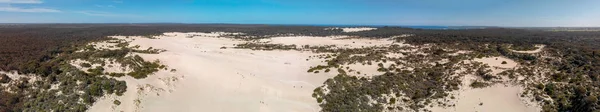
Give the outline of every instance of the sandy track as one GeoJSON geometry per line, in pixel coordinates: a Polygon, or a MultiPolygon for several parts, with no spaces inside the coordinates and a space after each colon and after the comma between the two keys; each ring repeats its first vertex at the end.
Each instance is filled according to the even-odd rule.
{"type": "Polygon", "coordinates": [[[511,50],[512,52],[521,53],[531,53],[529,54],[533,53],[537,53],[542,51],[545,46],[546,45],[534,45],[539,49],[528,51],[521,51],[511,50]]]}

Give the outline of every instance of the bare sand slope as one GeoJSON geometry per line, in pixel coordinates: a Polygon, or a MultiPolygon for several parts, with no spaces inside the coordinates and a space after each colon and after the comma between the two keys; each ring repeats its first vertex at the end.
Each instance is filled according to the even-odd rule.
{"type": "Polygon", "coordinates": [[[528,101],[524,98],[520,97],[520,92],[522,94],[523,88],[516,86],[498,84],[490,87],[476,89],[467,87],[466,89],[462,89],[458,91],[453,93],[456,99],[451,99],[451,102],[456,106],[452,107],[435,107],[429,109],[434,112],[537,112],[542,111],[540,107],[528,101]]]}
{"type": "MultiPolygon", "coordinates": [[[[482,80],[476,76],[470,74],[463,77],[462,82],[461,89],[457,91],[452,92],[451,96],[454,96],[454,99],[450,98],[446,98],[451,102],[450,104],[455,106],[449,107],[435,106],[428,109],[434,112],[503,112],[537,112],[541,111],[541,107],[535,103],[528,100],[528,97],[521,97],[521,93],[523,93],[524,89],[523,87],[517,85],[505,84],[496,84],[483,88],[473,88],[469,86],[474,80],[482,80]]],[[[477,58],[472,61],[480,62],[491,67],[492,73],[494,75],[503,71],[514,68],[518,65],[515,61],[504,57],[487,57],[483,58],[477,58]],[[507,62],[504,64],[501,62],[507,62]]]]}
{"type": "Polygon", "coordinates": [[[263,39],[260,41],[264,42],[268,42],[276,44],[295,44],[300,46],[307,45],[311,46],[315,46],[334,45],[339,48],[357,48],[375,46],[379,46],[383,45],[388,46],[394,44],[399,44],[401,43],[396,43],[393,41],[388,41],[388,39],[372,39],[356,38],[352,38],[345,36],[334,36],[324,37],[302,36],[296,36],[294,37],[282,37],[263,39]]]}
{"type": "Polygon", "coordinates": [[[534,45],[539,49],[528,51],[521,51],[511,50],[512,52],[521,53],[537,53],[542,51],[545,46],[546,45],[534,45]]]}
{"type": "MultiPolygon", "coordinates": [[[[132,37],[130,46],[139,45],[141,50],[150,47],[168,50],[159,54],[148,54],[140,55],[147,60],[158,59],[170,69],[176,69],[175,73],[162,71],[145,79],[137,80],[127,77],[118,79],[127,80],[128,91],[122,96],[108,96],[101,100],[92,107],[90,111],[139,111],[162,112],[168,111],[181,112],[191,111],[222,112],[307,112],[321,110],[316,101],[312,96],[313,89],[321,85],[326,79],[334,76],[333,72],[316,74],[307,72],[310,66],[322,64],[321,60],[316,59],[306,60],[309,56],[317,55],[311,52],[291,51],[254,51],[246,49],[235,49],[231,48],[221,49],[221,47],[232,47],[236,44],[244,43],[244,41],[213,37],[199,36],[188,38],[189,34],[177,33],[169,33],[169,35],[153,39],[132,37]],[[163,79],[170,77],[178,79],[168,86],[163,79]],[[115,99],[123,102],[118,106],[111,104],[115,99]],[[156,91],[150,91],[153,87],[156,91]]],[[[287,37],[281,41],[277,43],[304,45],[312,41],[291,41],[287,39],[303,39],[303,37],[287,37]]],[[[368,43],[347,43],[363,46],[377,45],[368,43]]],[[[336,40],[329,44],[337,44],[336,40]]]]}
{"type": "Polygon", "coordinates": [[[491,67],[492,73],[492,74],[496,74],[501,72],[507,69],[512,69],[517,66],[517,63],[514,61],[510,59],[503,57],[487,57],[483,58],[477,58],[473,60],[479,62],[480,62],[487,65],[491,67]],[[504,65],[503,62],[506,62],[504,65]]]}

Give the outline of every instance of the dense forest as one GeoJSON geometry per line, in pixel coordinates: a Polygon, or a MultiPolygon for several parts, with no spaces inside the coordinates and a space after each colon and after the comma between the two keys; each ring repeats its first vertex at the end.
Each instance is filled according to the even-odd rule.
{"type": "MultiPolygon", "coordinates": [[[[60,54],[71,54],[89,42],[100,40],[107,36],[118,35],[159,35],[165,32],[240,32],[245,34],[236,36],[233,38],[260,38],[277,36],[300,35],[316,36],[345,35],[374,38],[387,38],[405,34],[413,34],[409,37],[395,38],[406,43],[417,45],[435,43],[485,53],[497,53],[513,59],[540,60],[525,56],[521,56],[503,52],[501,48],[491,50],[487,49],[480,49],[482,44],[511,44],[516,49],[532,49],[534,44],[545,44],[550,52],[557,57],[561,57],[560,60],[540,61],[551,65],[560,72],[553,81],[540,84],[539,89],[551,97],[556,102],[548,102],[547,111],[595,111],[599,108],[600,78],[600,32],[586,31],[551,31],[498,28],[453,30],[436,30],[414,29],[398,27],[380,27],[376,30],[346,33],[339,30],[324,30],[325,27],[307,26],[259,25],[209,24],[12,24],[0,25],[0,71],[17,71],[21,74],[33,74],[51,82],[67,85],[74,83],[56,82],[62,78],[69,78],[58,75],[73,71],[63,69],[68,67],[62,67],[66,60],[59,58],[60,54]]],[[[24,111],[49,110],[79,111],[87,109],[86,105],[71,106],[46,105],[40,102],[50,102],[59,98],[51,97],[46,93],[27,93],[27,95],[36,94],[40,97],[25,97],[23,92],[10,92],[0,91],[0,111],[24,111]]],[[[99,88],[110,92],[123,93],[119,90],[105,89],[109,87],[122,88],[123,82],[98,77],[86,80],[92,88],[84,88],[92,90],[99,88]]],[[[19,80],[24,83],[30,83],[23,79],[7,79],[0,73],[0,84],[6,80],[19,80]]],[[[16,87],[22,91],[32,86],[23,84],[16,87]]],[[[76,77],[85,77],[89,74],[75,72],[71,74],[81,74],[76,77]]],[[[101,96],[102,92],[89,95],[101,96]]]]}

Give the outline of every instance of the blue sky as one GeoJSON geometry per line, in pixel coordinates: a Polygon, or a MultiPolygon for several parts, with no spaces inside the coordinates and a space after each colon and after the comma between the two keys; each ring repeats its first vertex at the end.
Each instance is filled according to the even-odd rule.
{"type": "Polygon", "coordinates": [[[437,25],[460,26],[600,26],[600,0],[0,0],[0,23],[154,23],[158,22],[181,23],[235,23],[258,24],[335,24],[358,25],[437,25]]]}

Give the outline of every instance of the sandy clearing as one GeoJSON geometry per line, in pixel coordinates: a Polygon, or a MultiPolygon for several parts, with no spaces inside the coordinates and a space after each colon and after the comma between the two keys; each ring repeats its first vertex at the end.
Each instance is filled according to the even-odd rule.
{"type": "Polygon", "coordinates": [[[457,56],[461,54],[466,54],[472,52],[470,51],[461,50],[457,51],[448,55],[452,56],[457,56]]]}
{"type": "Polygon", "coordinates": [[[289,45],[294,44],[300,46],[308,45],[311,46],[315,46],[334,45],[339,48],[359,48],[363,47],[384,46],[389,46],[394,44],[401,45],[407,45],[405,44],[399,43],[392,41],[388,39],[368,39],[360,38],[362,39],[354,38],[350,38],[346,36],[334,36],[324,37],[302,36],[292,36],[290,37],[275,37],[266,39],[262,39],[259,41],[263,42],[267,42],[275,44],[284,44],[289,45]]]}
{"type": "Polygon", "coordinates": [[[93,68],[100,66],[101,66],[104,68],[104,72],[109,73],[128,73],[134,70],[130,69],[132,68],[126,67],[122,67],[122,64],[121,64],[117,62],[111,61],[108,59],[100,59],[104,61],[105,65],[103,66],[100,64],[92,64],[91,62],[84,60],[78,59],[70,61],[70,64],[83,71],[89,73],[87,70],[93,68]],[[86,63],[91,64],[91,67],[82,67],[81,65],[82,63],[86,63]]]}
{"type": "Polygon", "coordinates": [[[503,57],[486,57],[482,58],[478,58],[474,59],[474,61],[481,62],[490,66],[491,67],[509,68],[512,68],[516,66],[517,64],[516,62],[510,59],[503,57]],[[502,64],[505,60],[506,64],[502,64]]]}
{"type": "MultiPolygon", "coordinates": [[[[537,112],[541,111],[541,107],[536,103],[529,100],[529,97],[521,97],[521,93],[525,90],[522,86],[509,84],[495,84],[491,86],[483,88],[473,88],[469,86],[474,80],[481,80],[480,78],[472,74],[468,74],[462,77],[462,84],[460,90],[451,92],[450,96],[446,98],[449,103],[447,104],[455,106],[446,107],[437,105],[435,105],[426,109],[436,112],[472,112],[474,111],[479,112],[483,111],[488,112],[537,112]],[[453,95],[454,99],[451,98],[453,95]]],[[[473,60],[491,66],[492,74],[497,74],[507,69],[511,69],[517,66],[516,62],[510,59],[502,57],[487,57],[483,58],[477,58],[473,60]],[[505,64],[500,64],[504,61],[508,62],[505,64]]]]}
{"type": "Polygon", "coordinates": [[[166,32],[168,33],[163,33],[163,35],[172,37],[173,36],[183,36],[188,37],[193,36],[191,37],[195,36],[212,37],[216,37],[228,35],[241,35],[245,33],[237,33],[221,32],[211,32],[207,33],[203,32],[190,32],[186,33],[176,32],[166,32]]]}
{"type": "Polygon", "coordinates": [[[116,78],[114,79],[125,81],[127,82],[127,91],[121,96],[117,96],[113,94],[101,98],[87,111],[96,112],[121,112],[119,111],[128,112],[138,112],[146,106],[139,104],[142,102],[146,101],[146,99],[154,97],[158,97],[163,94],[167,94],[173,92],[176,86],[178,81],[183,78],[183,76],[175,73],[164,71],[160,71],[155,74],[143,79],[134,79],[133,77],[125,76],[116,78]],[[116,100],[121,101],[121,105],[116,105],[112,103],[116,100]]]}
{"type": "Polygon", "coordinates": [[[104,49],[109,50],[113,50],[120,49],[120,47],[115,46],[119,43],[117,43],[113,41],[104,41],[100,42],[95,42],[88,44],[91,45],[96,49],[100,49],[100,50],[104,49]]]}
{"type": "Polygon", "coordinates": [[[472,111],[481,112],[537,112],[541,111],[541,107],[536,104],[529,101],[524,97],[520,97],[520,93],[524,91],[523,87],[508,85],[497,84],[490,87],[478,89],[467,87],[467,89],[462,89],[451,94],[455,97],[455,99],[451,99],[449,105],[456,105],[453,107],[444,107],[436,106],[428,108],[434,112],[474,112],[472,111]]]}
{"type": "Polygon", "coordinates": [[[403,54],[401,53],[389,53],[385,55],[386,57],[391,58],[400,58],[407,57],[403,54]]]}
{"type": "MultiPolygon", "coordinates": [[[[28,79],[27,82],[34,82],[40,80],[42,80],[42,78],[33,74],[20,74],[16,71],[0,71],[0,74],[6,74],[12,81],[7,83],[1,84],[0,82],[0,86],[4,87],[8,87],[9,84],[12,85],[11,83],[13,83],[14,84],[16,80],[18,80],[22,78],[26,78],[28,79]]],[[[7,92],[14,92],[10,89],[12,88],[5,88],[7,92]]],[[[0,91],[2,91],[1,89],[0,91]]]]}
{"type": "MultiPolygon", "coordinates": [[[[122,96],[109,95],[99,100],[89,111],[96,112],[119,111],[129,112],[134,111],[175,111],[179,112],[196,111],[256,112],[311,112],[321,110],[315,99],[311,97],[314,88],[321,86],[325,80],[336,75],[336,70],[332,69],[330,73],[307,73],[308,67],[324,64],[321,59],[306,59],[317,54],[311,52],[274,50],[270,51],[254,51],[246,49],[231,49],[236,44],[245,43],[246,41],[197,35],[189,38],[190,34],[180,33],[171,33],[154,39],[133,37],[126,40],[131,41],[130,46],[140,45],[142,49],[150,47],[168,50],[159,54],[138,54],[147,60],[159,60],[170,69],[176,69],[176,72],[161,71],[144,79],[134,79],[127,76],[116,79],[127,81],[127,92],[122,96]],[[113,105],[114,100],[122,101],[121,105],[113,105]],[[228,47],[222,50],[221,47],[228,47]]],[[[435,112],[461,111],[507,111],[522,112],[539,111],[540,107],[532,106],[527,106],[526,102],[518,96],[522,88],[514,86],[495,85],[487,88],[475,89],[468,87],[469,81],[477,78],[468,74],[464,80],[462,89],[452,94],[457,98],[451,101],[457,106],[446,108],[435,106],[429,109],[435,112]]],[[[350,44],[346,47],[383,46],[401,43],[395,43],[384,40],[366,40],[352,39],[346,40],[333,38],[311,37],[276,37],[265,41],[272,43],[304,45],[343,45],[350,44]],[[368,44],[364,41],[374,41],[368,44]]],[[[514,61],[501,57],[490,57],[474,60],[500,69],[512,68],[518,65],[514,61]],[[500,63],[507,60],[507,64],[500,63]]],[[[383,73],[377,71],[377,62],[370,66],[357,63],[353,65],[344,65],[363,74],[374,75],[383,73]]],[[[398,53],[389,56],[402,57],[398,53]]],[[[116,38],[127,39],[122,36],[116,38]]],[[[385,67],[389,66],[386,62],[385,67]]]]}
{"type": "MultiPolygon", "coordinates": [[[[348,74],[349,75],[353,76],[370,77],[384,74],[386,72],[377,71],[380,67],[376,64],[382,63],[384,66],[386,68],[391,67],[389,66],[395,63],[389,62],[385,63],[381,62],[372,62],[372,65],[365,64],[359,63],[345,65],[344,64],[342,69],[346,71],[348,74]],[[348,69],[345,67],[348,67],[349,69],[348,69]],[[351,71],[348,70],[351,69],[350,70],[353,70],[351,71]],[[360,74],[357,73],[361,72],[360,73],[360,74]]],[[[335,72],[338,70],[334,68],[334,69],[331,70],[335,72]]]]}
{"type": "Polygon", "coordinates": [[[545,46],[546,45],[536,45],[534,46],[538,48],[539,49],[528,51],[521,51],[511,50],[512,52],[521,53],[537,53],[542,51],[545,46]]]}
{"type": "Polygon", "coordinates": [[[514,61],[510,59],[503,57],[486,57],[482,58],[477,58],[473,60],[481,63],[489,65],[492,71],[492,74],[497,74],[501,72],[506,70],[507,69],[511,69],[517,66],[517,63],[514,61]],[[506,64],[502,64],[505,60],[506,64]]]}
{"type": "MultiPolygon", "coordinates": [[[[118,78],[128,82],[128,91],[122,96],[108,96],[94,105],[89,111],[200,111],[226,111],[230,112],[247,111],[273,112],[286,111],[296,112],[316,111],[321,110],[315,99],[311,96],[314,88],[318,87],[327,79],[336,74],[315,74],[306,72],[310,66],[322,64],[321,60],[305,60],[310,56],[317,55],[311,52],[291,51],[254,51],[246,49],[219,49],[223,47],[231,47],[244,41],[221,38],[198,36],[191,38],[186,38],[186,34],[171,34],[164,36],[158,36],[158,39],[139,38],[131,39],[131,46],[138,45],[142,48],[151,47],[168,51],[158,54],[140,55],[147,60],[158,59],[170,68],[176,69],[176,72],[160,72],[141,80],[136,80],[129,77],[118,78]],[[168,92],[141,91],[135,87],[147,85],[160,88],[168,92]],[[166,86],[159,78],[180,77],[171,88],[166,86]],[[123,103],[117,107],[111,104],[116,99],[123,103]],[[157,93],[161,95],[153,95],[157,93]]],[[[298,41],[289,41],[290,44],[302,44],[308,42],[298,41]]]]}

